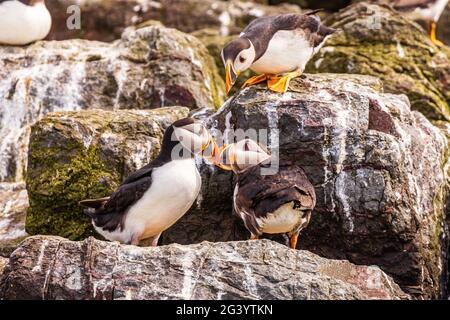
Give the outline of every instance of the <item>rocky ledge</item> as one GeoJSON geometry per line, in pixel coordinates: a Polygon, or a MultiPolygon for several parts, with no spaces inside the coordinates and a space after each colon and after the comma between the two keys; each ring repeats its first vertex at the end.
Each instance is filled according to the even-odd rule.
{"type": "Polygon", "coordinates": [[[308,65],[308,72],[321,72],[363,74],[376,76],[383,81],[387,92],[405,94],[409,97],[413,109],[418,110],[430,119],[437,120],[450,120],[450,110],[448,105],[450,101],[450,50],[446,48],[439,48],[433,45],[426,33],[419,25],[407,19],[399,13],[394,12],[386,6],[379,6],[363,2],[350,6],[327,18],[325,23],[342,31],[330,39],[322,49],[308,65]]]}
{"type": "MultiPolygon", "coordinates": [[[[442,132],[428,121],[421,113],[411,110],[408,98],[404,95],[383,94],[382,82],[369,76],[322,74],[305,76],[291,82],[290,90],[282,96],[268,91],[262,86],[255,86],[241,91],[231,99],[210,119],[213,131],[228,132],[239,129],[268,130],[268,145],[273,154],[278,154],[280,162],[301,165],[316,188],[317,204],[308,227],[300,238],[300,247],[330,258],[347,259],[353,263],[379,266],[399,283],[405,291],[426,298],[437,297],[446,290],[448,236],[445,219],[446,215],[448,153],[447,140],[442,132]]],[[[230,214],[232,182],[227,186],[222,174],[205,170],[201,208],[195,207],[164,235],[164,242],[191,243],[200,240],[217,241],[227,235],[229,239],[245,239],[248,235],[230,214]],[[216,234],[201,225],[215,225],[221,232],[216,234]],[[222,190],[228,190],[228,196],[217,191],[217,184],[222,184],[222,190]],[[211,202],[216,204],[214,212],[207,211],[211,202]],[[223,203],[223,208],[216,208],[218,203],[223,203]]]]}
{"type": "Polygon", "coordinates": [[[49,112],[88,109],[150,109],[169,106],[185,106],[191,109],[202,107],[214,110],[222,104],[224,85],[213,59],[203,45],[197,38],[174,29],[155,25],[137,29],[127,29],[120,40],[110,44],[96,41],[74,40],[39,42],[26,47],[14,47],[0,46],[0,151],[2,155],[0,159],[0,181],[23,181],[27,159],[27,151],[31,125],[49,112]]]}
{"type": "Polygon", "coordinates": [[[390,278],[376,266],[357,266],[343,260],[328,260],[306,251],[297,251],[268,240],[219,243],[204,243],[189,246],[173,245],[150,248],[142,248],[101,241],[89,238],[81,242],[74,242],[58,237],[35,236],[27,239],[12,255],[0,281],[0,299],[180,299],[403,299],[408,298],[390,278]]]}
{"type": "MultiPolygon", "coordinates": [[[[383,93],[382,83],[377,79],[367,76],[322,74],[305,76],[292,81],[290,91],[282,96],[268,91],[261,85],[242,90],[225,104],[216,114],[206,120],[211,126],[211,132],[230,132],[234,129],[266,130],[268,145],[274,155],[278,154],[280,162],[301,165],[316,188],[318,201],[310,225],[300,239],[300,247],[332,259],[347,259],[353,263],[379,266],[409,293],[425,298],[438,297],[446,290],[448,237],[445,225],[445,204],[448,200],[446,190],[447,138],[421,114],[411,110],[407,96],[383,93]]],[[[86,117],[91,111],[63,113],[44,118],[33,127],[28,170],[28,188],[31,205],[27,220],[27,231],[33,234],[53,234],[80,240],[93,232],[76,202],[87,197],[106,196],[124,176],[123,159],[141,158],[142,163],[154,157],[154,152],[142,153],[148,133],[133,128],[151,127],[139,119],[128,126],[120,110],[115,118],[124,120],[121,125],[102,124],[103,118],[108,119],[116,112],[99,111],[96,117],[86,117]],[[110,136],[129,136],[129,132],[142,132],[138,139],[126,139],[129,148],[110,147],[116,144],[104,139],[110,136]],[[52,159],[49,166],[44,159],[52,159]]],[[[163,244],[178,243],[186,245],[203,241],[222,241],[245,240],[248,236],[240,221],[232,213],[232,201],[233,179],[231,174],[203,164],[201,168],[202,178],[202,192],[189,212],[162,235],[163,244]]]]}

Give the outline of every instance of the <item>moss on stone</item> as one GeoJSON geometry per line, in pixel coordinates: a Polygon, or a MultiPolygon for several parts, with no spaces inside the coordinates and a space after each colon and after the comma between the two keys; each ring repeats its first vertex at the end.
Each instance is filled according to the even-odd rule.
{"type": "Polygon", "coordinates": [[[386,92],[391,93],[404,93],[409,97],[413,109],[420,111],[430,119],[435,120],[450,120],[450,88],[447,82],[450,75],[450,60],[444,52],[432,45],[427,36],[418,25],[393,12],[389,8],[362,3],[351,6],[329,18],[326,23],[343,31],[333,36],[311,62],[307,68],[307,72],[324,72],[366,74],[378,77],[383,81],[386,92]]]}

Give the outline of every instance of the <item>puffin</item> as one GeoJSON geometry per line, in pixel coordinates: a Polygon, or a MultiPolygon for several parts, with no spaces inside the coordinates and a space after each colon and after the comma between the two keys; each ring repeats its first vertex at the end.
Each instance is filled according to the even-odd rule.
{"type": "Polygon", "coordinates": [[[160,153],[155,159],[126,178],[114,193],[108,197],[81,201],[80,205],[84,208],[84,212],[92,219],[92,223],[96,231],[108,240],[126,244],[146,246],[156,246],[161,233],[169,228],[185,214],[198,196],[201,185],[201,177],[196,165],[195,156],[200,154],[209,147],[213,140],[207,129],[199,122],[191,118],[185,118],[175,122],[167,128],[164,134],[160,153]]]}
{"type": "Polygon", "coordinates": [[[0,0],[0,45],[26,45],[36,41],[44,39],[49,33],[51,28],[52,20],[50,13],[47,8],[44,0],[0,0]]]}
{"type": "Polygon", "coordinates": [[[424,20],[428,23],[429,27],[429,36],[432,42],[438,46],[442,46],[444,44],[438,40],[436,35],[437,23],[441,15],[445,9],[449,0],[392,0],[392,7],[397,11],[404,14],[411,19],[416,20],[424,20]]]}
{"type": "Polygon", "coordinates": [[[242,85],[245,87],[266,81],[269,89],[276,92],[283,93],[287,91],[291,79],[300,76],[303,72],[307,63],[320,49],[331,35],[338,30],[321,25],[321,19],[314,14],[321,10],[317,10],[306,14],[285,14],[261,17],[254,20],[243,30],[239,37],[226,44],[221,53],[226,73],[226,92],[230,91],[240,73],[248,69],[252,70],[259,75],[250,78],[242,85]]]}
{"type": "Polygon", "coordinates": [[[292,250],[296,248],[299,233],[309,224],[312,212],[316,203],[315,189],[302,168],[296,165],[280,166],[278,172],[268,175],[263,169],[269,169],[271,157],[264,148],[251,139],[245,139],[236,143],[225,146],[218,157],[219,161],[214,164],[225,170],[232,170],[236,176],[236,184],[234,189],[233,202],[235,212],[242,220],[246,228],[250,233],[250,239],[257,239],[264,234],[286,234],[289,238],[289,245],[292,250]]]}

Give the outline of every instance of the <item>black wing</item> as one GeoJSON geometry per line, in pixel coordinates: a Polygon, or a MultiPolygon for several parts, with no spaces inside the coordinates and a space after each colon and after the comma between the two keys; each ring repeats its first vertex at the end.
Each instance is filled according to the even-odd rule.
{"type": "Polygon", "coordinates": [[[129,176],[115,192],[108,198],[97,199],[100,201],[90,200],[83,201],[79,204],[90,208],[85,209],[85,213],[93,219],[95,225],[107,231],[113,231],[119,228],[123,228],[126,215],[130,206],[137,202],[151,186],[152,182],[152,173],[155,166],[153,163],[145,166],[129,176]]]}
{"type": "Polygon", "coordinates": [[[239,188],[235,200],[235,209],[242,219],[245,225],[250,232],[256,235],[261,234],[260,227],[257,222],[257,218],[263,218],[285,204],[293,201],[298,209],[309,213],[314,208],[316,201],[316,197],[314,188],[301,167],[296,166],[280,167],[278,174],[264,176],[260,174],[261,166],[256,166],[239,176],[238,183],[239,188]]]}
{"type": "Polygon", "coordinates": [[[267,49],[270,40],[278,30],[291,30],[300,29],[304,31],[307,38],[313,47],[317,46],[324,40],[326,36],[336,32],[336,30],[322,25],[319,17],[309,14],[284,14],[280,15],[272,16],[258,18],[252,21],[242,32],[241,36],[250,39],[255,48],[256,54],[255,60],[259,59],[267,49]]]}

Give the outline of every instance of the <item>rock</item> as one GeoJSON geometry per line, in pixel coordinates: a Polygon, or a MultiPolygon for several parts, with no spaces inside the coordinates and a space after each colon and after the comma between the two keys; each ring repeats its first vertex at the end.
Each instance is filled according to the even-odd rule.
{"type": "MultiPolygon", "coordinates": [[[[448,45],[450,45],[450,2],[442,14],[440,19],[438,22],[437,32],[438,34],[438,39],[442,41],[448,45]]],[[[364,1],[367,2],[378,4],[389,4],[389,0],[373,0],[369,1],[361,0],[353,0],[352,3],[356,3],[364,1]]],[[[425,32],[428,32],[428,24],[424,21],[415,21],[420,23],[424,29],[425,32]]]]}
{"type": "Polygon", "coordinates": [[[150,110],[125,110],[115,111],[93,110],[51,113],[32,127],[27,175],[27,188],[30,200],[30,207],[27,214],[26,229],[29,234],[50,234],[59,235],[72,239],[82,239],[94,233],[89,219],[83,214],[78,202],[84,199],[108,196],[131,173],[146,164],[159,153],[162,136],[165,130],[172,122],[187,116],[189,110],[183,106],[150,110]]]}
{"type": "Polygon", "coordinates": [[[190,32],[201,29],[213,27],[221,31],[222,35],[237,34],[253,19],[264,15],[271,15],[280,13],[301,12],[298,6],[285,4],[278,6],[269,6],[247,1],[193,0],[180,1],[176,0],[102,0],[98,1],[84,0],[55,0],[48,3],[54,22],[49,38],[53,40],[62,40],[72,38],[82,38],[91,40],[112,41],[118,38],[126,27],[133,25],[138,25],[148,20],[154,20],[161,21],[165,26],[178,29],[184,32],[190,32]],[[81,28],[71,30],[66,27],[67,20],[69,16],[66,9],[74,4],[82,11],[81,28]]]}
{"type": "Polygon", "coordinates": [[[0,256],[8,256],[16,247],[18,243],[26,237],[25,226],[25,221],[26,211],[28,207],[28,198],[24,183],[0,183],[0,256]]]}
{"type": "Polygon", "coordinates": [[[357,266],[346,261],[328,260],[306,251],[295,251],[269,240],[220,243],[204,243],[187,246],[174,245],[151,248],[142,248],[101,241],[90,238],[82,242],[73,242],[62,238],[38,236],[29,238],[13,253],[0,284],[0,297],[6,300],[21,299],[74,299],[78,300],[155,299],[359,299],[399,299],[408,298],[390,278],[376,266],[357,266]]]}
{"type": "MultiPolygon", "coordinates": [[[[5,268],[9,261],[9,259],[5,258],[0,256],[0,280],[2,276],[2,274],[5,268]]],[[[1,293],[0,295],[0,300],[1,298],[1,293]]]]}
{"type": "MultiPolygon", "coordinates": [[[[323,74],[308,76],[292,81],[290,90],[283,96],[267,91],[262,85],[245,89],[228,101],[211,120],[214,132],[222,132],[226,129],[269,129],[269,145],[275,155],[279,144],[279,159],[284,164],[294,163],[303,167],[316,189],[317,203],[309,226],[300,238],[300,247],[329,258],[347,259],[355,264],[378,265],[408,292],[423,298],[436,298],[445,293],[447,261],[443,257],[448,247],[448,233],[446,227],[444,206],[448,198],[445,191],[448,186],[444,173],[448,152],[447,141],[441,132],[419,113],[411,110],[407,96],[382,93],[381,82],[368,76],[323,74]]],[[[219,179],[212,173],[211,179],[204,182],[202,197],[215,200],[213,210],[185,216],[165,234],[166,239],[184,244],[205,240],[192,229],[212,225],[211,231],[206,235],[208,240],[214,241],[214,231],[220,240],[248,239],[248,235],[239,219],[230,217],[230,209],[232,184],[231,179],[219,179]],[[217,195],[216,185],[223,183],[221,190],[230,190],[217,195]],[[226,217],[220,229],[216,223],[226,217]]]]}
{"type": "Polygon", "coordinates": [[[446,8],[441,17],[438,23],[437,31],[438,35],[438,38],[442,41],[448,46],[450,46],[450,3],[449,3],[446,8]]]}
{"type": "Polygon", "coordinates": [[[323,9],[329,11],[336,11],[345,7],[351,3],[351,0],[335,0],[331,1],[327,0],[269,0],[270,4],[274,4],[289,3],[296,4],[306,9],[323,9]]]}
{"type": "Polygon", "coordinates": [[[199,107],[216,108],[222,104],[224,85],[206,48],[194,37],[175,30],[158,26],[152,26],[136,30],[128,29],[123,35],[122,39],[112,44],[80,40],[75,40],[56,42],[39,42],[27,47],[0,47],[0,154],[4,155],[0,160],[0,181],[8,181],[19,182],[23,180],[23,172],[25,168],[30,126],[48,112],[96,108],[107,109],[149,109],[161,107],[182,105],[194,109],[199,107]]]}
{"type": "Polygon", "coordinates": [[[322,72],[345,73],[374,75],[383,80],[386,92],[393,93],[403,93],[408,95],[413,109],[421,112],[428,118],[434,120],[450,120],[450,110],[448,104],[450,100],[450,57],[433,45],[424,31],[416,24],[410,21],[386,7],[363,3],[359,3],[350,6],[328,18],[324,23],[344,31],[333,36],[309,64],[306,71],[313,72],[322,72]]]}

